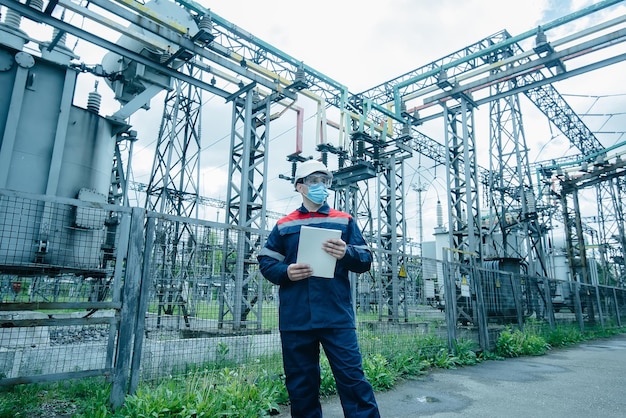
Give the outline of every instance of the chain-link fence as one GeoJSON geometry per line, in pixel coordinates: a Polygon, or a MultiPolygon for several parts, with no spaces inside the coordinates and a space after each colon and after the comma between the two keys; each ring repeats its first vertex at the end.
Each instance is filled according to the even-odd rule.
{"type": "Polygon", "coordinates": [[[0,195],[0,375],[2,384],[9,384],[99,375],[111,375],[118,336],[124,269],[124,263],[116,261],[128,259],[128,249],[130,210],[116,207],[114,211],[99,205],[81,201],[11,193],[5,190],[0,195]]]}
{"type": "MultiPolygon", "coordinates": [[[[0,190],[0,384],[7,385],[105,374],[115,383],[114,392],[121,396],[142,382],[153,382],[199,370],[218,370],[228,367],[264,368],[280,375],[282,368],[278,327],[278,290],[260,275],[255,258],[268,233],[225,224],[151,213],[138,208],[126,208],[78,200],[33,196],[0,190]]],[[[351,277],[360,341],[364,355],[411,350],[421,337],[447,340],[451,350],[459,339],[473,341],[476,349],[493,349],[500,331],[510,326],[523,327],[530,321],[554,328],[566,324],[581,327],[621,327],[626,313],[626,289],[525,275],[518,261],[502,260],[477,267],[378,251],[374,246],[375,262],[370,272],[351,277]],[[381,270],[390,257],[397,257],[401,269],[395,278],[381,270]]]]}

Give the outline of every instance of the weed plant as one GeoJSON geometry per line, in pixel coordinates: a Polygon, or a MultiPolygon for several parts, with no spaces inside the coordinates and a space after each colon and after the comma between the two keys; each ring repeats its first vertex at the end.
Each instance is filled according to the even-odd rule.
{"type": "Polygon", "coordinates": [[[136,394],[128,397],[121,412],[126,417],[159,417],[184,418],[228,416],[237,417],[260,417],[267,416],[274,411],[278,411],[279,403],[286,400],[286,395],[281,388],[285,386],[278,377],[273,377],[268,374],[258,375],[246,372],[246,367],[235,370],[225,368],[216,375],[199,372],[182,379],[173,379],[153,387],[145,386],[139,389],[136,394]]]}
{"type": "MultiPolygon", "coordinates": [[[[38,418],[64,416],[75,418],[163,418],[232,417],[236,418],[267,417],[288,403],[282,368],[277,358],[259,359],[244,365],[234,366],[218,356],[218,361],[203,368],[195,368],[182,375],[155,383],[143,383],[135,394],[127,396],[124,406],[113,412],[109,407],[110,385],[100,378],[93,378],[43,384],[22,385],[0,391],[0,418],[38,418]]],[[[494,353],[478,353],[475,341],[462,339],[457,341],[452,352],[448,350],[446,341],[437,335],[390,334],[385,336],[364,330],[360,335],[364,371],[375,391],[388,391],[401,379],[414,377],[426,373],[433,368],[453,368],[473,365],[488,359],[544,354],[550,348],[570,345],[586,339],[612,336],[625,330],[590,330],[583,335],[574,328],[562,327],[551,332],[538,325],[529,327],[522,331],[508,328],[501,332],[494,353]]],[[[328,361],[322,353],[320,366],[321,370],[320,392],[323,397],[336,394],[336,386],[328,361]]]]}
{"type": "Polygon", "coordinates": [[[578,327],[570,326],[562,326],[564,327],[559,327],[554,330],[550,331],[546,334],[546,340],[548,344],[552,347],[563,347],[579,343],[585,339],[584,335],[580,331],[578,327]]]}
{"type": "Polygon", "coordinates": [[[532,332],[523,332],[518,329],[514,330],[507,328],[501,332],[500,336],[497,341],[495,350],[496,354],[505,357],[510,357],[531,356],[542,355],[551,348],[544,338],[532,332]]]}

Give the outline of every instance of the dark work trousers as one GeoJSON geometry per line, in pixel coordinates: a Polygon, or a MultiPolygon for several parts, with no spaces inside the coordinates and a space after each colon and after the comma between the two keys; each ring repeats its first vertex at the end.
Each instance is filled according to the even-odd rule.
{"type": "Polygon", "coordinates": [[[283,360],[286,377],[286,383],[291,405],[291,413],[293,418],[312,418],[323,417],[319,398],[320,394],[320,343],[323,348],[328,359],[333,373],[345,418],[376,418],[380,416],[372,387],[365,377],[362,367],[362,361],[355,329],[316,329],[309,331],[285,331],[281,332],[283,360]]]}

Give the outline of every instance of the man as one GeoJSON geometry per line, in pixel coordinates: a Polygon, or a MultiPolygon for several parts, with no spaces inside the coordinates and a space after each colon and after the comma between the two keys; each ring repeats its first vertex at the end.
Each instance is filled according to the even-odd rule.
{"type": "Polygon", "coordinates": [[[294,182],[296,191],[302,195],[302,206],[277,222],[258,256],[260,270],[264,277],[279,287],[279,320],[286,384],[290,400],[292,417],[322,417],[322,412],[319,398],[320,378],[320,345],[322,346],[333,372],[345,417],[380,417],[372,387],[364,375],[361,356],[358,345],[348,272],[362,273],[370,270],[372,255],[354,220],[349,214],[330,208],[326,201],[332,178],[330,171],[320,161],[308,160],[297,166],[294,182]],[[322,244],[323,250],[337,260],[333,278],[314,277],[311,265],[296,262],[301,226],[309,226],[341,230],[341,239],[329,239],[322,244]]]}

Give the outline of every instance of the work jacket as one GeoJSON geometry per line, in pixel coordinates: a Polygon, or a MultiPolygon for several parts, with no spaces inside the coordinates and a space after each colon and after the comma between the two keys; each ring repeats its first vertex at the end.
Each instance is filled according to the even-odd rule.
{"type": "Polygon", "coordinates": [[[278,221],[258,255],[259,267],[261,272],[266,279],[279,286],[279,330],[284,331],[299,331],[323,328],[355,328],[355,321],[348,272],[364,273],[370,269],[372,261],[372,254],[354,220],[349,214],[331,208],[325,202],[317,212],[310,212],[303,206],[278,221]],[[340,230],[342,240],[347,244],[345,256],[337,262],[333,279],[312,276],[304,280],[292,281],[288,278],[287,269],[290,264],[296,263],[300,229],[304,225],[308,226],[340,230]]]}

